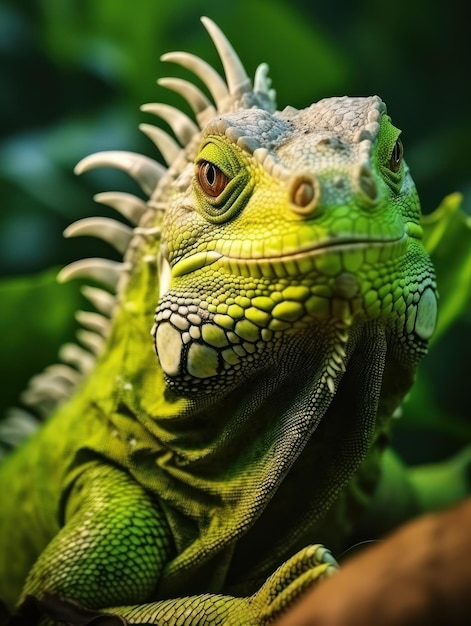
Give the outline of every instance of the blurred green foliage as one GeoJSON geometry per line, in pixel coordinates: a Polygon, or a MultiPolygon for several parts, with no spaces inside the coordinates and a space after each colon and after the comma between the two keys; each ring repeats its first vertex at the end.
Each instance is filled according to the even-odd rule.
{"type": "Polygon", "coordinates": [[[440,311],[437,327],[430,343],[430,352],[419,369],[416,382],[404,405],[406,433],[409,439],[405,452],[411,454],[411,462],[428,461],[432,449],[435,455],[442,457],[452,452],[455,446],[471,442],[471,420],[467,395],[468,353],[471,336],[470,318],[471,294],[471,216],[467,216],[461,209],[462,197],[458,192],[447,196],[433,213],[424,217],[424,243],[433,260],[439,285],[440,311]],[[416,446],[412,445],[412,432],[417,439],[416,446]]]}
{"type": "MultiPolygon", "coordinates": [[[[208,14],[226,32],[251,75],[260,61],[268,61],[281,108],[289,104],[299,107],[326,96],[379,94],[386,102],[396,125],[402,128],[407,157],[421,196],[425,213],[431,212],[445,195],[458,190],[464,195],[463,209],[471,214],[471,177],[470,173],[471,113],[467,97],[467,77],[469,72],[468,27],[463,2],[435,0],[398,0],[392,5],[372,1],[241,0],[223,3],[215,0],[133,0],[2,0],[0,10],[0,273],[7,278],[0,286],[2,338],[0,350],[1,409],[13,404],[28,377],[55,359],[59,345],[74,333],[73,313],[80,301],[77,285],[56,286],[52,273],[26,278],[84,256],[116,256],[104,243],[84,240],[63,241],[61,231],[74,219],[108,211],[92,202],[94,192],[115,189],[139,193],[133,182],[111,169],[92,172],[79,181],[72,172],[76,162],[89,153],[109,149],[133,150],[155,157],[155,150],[137,130],[138,122],[148,121],[138,106],[147,101],[163,101],[185,108],[179,97],[154,85],[157,76],[185,75],[185,71],[160,63],[159,56],[166,51],[181,49],[196,53],[219,68],[218,57],[198,18],[208,14]]],[[[442,210],[456,216],[429,225],[431,242],[446,225],[448,233],[434,251],[440,268],[442,306],[440,336],[421,369],[417,385],[396,428],[396,443],[405,457],[413,462],[443,457],[470,439],[471,413],[466,391],[471,328],[470,302],[470,231],[450,207],[454,199],[442,210]]]]}

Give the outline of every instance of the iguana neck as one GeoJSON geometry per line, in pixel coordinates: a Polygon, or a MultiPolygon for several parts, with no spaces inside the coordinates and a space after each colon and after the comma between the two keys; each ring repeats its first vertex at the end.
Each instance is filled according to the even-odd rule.
{"type": "MultiPolygon", "coordinates": [[[[129,278],[127,289],[131,304],[123,304],[116,313],[107,349],[98,363],[88,391],[106,416],[123,416],[134,423],[132,440],[124,443],[118,460],[152,492],[158,486],[160,498],[173,531],[179,555],[169,566],[164,584],[177,594],[195,574],[195,570],[211,563],[216,554],[232,553],[234,542],[252,526],[256,537],[257,520],[274,509],[281,522],[279,536],[273,536],[265,552],[257,540],[258,552],[262,551],[260,573],[291,551],[331,504],[361,464],[376,432],[378,405],[382,405],[381,420],[410,385],[412,366],[402,367],[393,398],[381,398],[381,387],[385,369],[398,370],[388,356],[387,331],[383,321],[358,318],[347,328],[332,320],[326,320],[290,338],[259,372],[225,392],[188,398],[177,396],[166,388],[149,332],[154,312],[149,302],[155,301],[155,267],[147,262],[129,278]],[[290,514],[286,515],[290,483],[301,474],[307,486],[315,482],[314,496],[288,506],[290,514]],[[337,372],[334,390],[328,382],[327,371],[340,335],[345,347],[345,373],[337,372]],[[199,539],[204,536],[204,548],[199,539]]],[[[236,560],[233,570],[225,574],[236,584],[240,574],[236,560]]],[[[252,553],[250,532],[240,548],[252,553]]]]}

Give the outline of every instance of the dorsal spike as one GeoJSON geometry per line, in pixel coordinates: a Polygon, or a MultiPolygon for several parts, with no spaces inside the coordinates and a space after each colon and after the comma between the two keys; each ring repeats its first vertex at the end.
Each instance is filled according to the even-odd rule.
{"type": "Polygon", "coordinates": [[[60,348],[59,355],[61,360],[75,367],[83,374],[89,373],[93,368],[95,364],[95,357],[88,351],[73,343],[66,343],[60,348]]]}
{"type": "Polygon", "coordinates": [[[166,132],[160,128],[149,124],[140,124],[139,129],[147,136],[151,139],[161,153],[168,166],[176,159],[181,150],[181,148],[173,138],[166,132]]]}
{"type": "Polygon", "coordinates": [[[132,194],[124,192],[100,192],[93,197],[95,201],[110,207],[116,210],[133,224],[138,225],[142,217],[148,208],[147,204],[143,200],[132,194]]]}
{"type": "MultiPolygon", "coordinates": [[[[18,407],[13,407],[7,410],[0,423],[0,438],[2,442],[12,448],[16,448],[23,441],[37,431],[39,422],[38,417],[27,411],[18,407]]],[[[20,400],[24,401],[24,395],[27,391],[24,391],[20,400]]]]}
{"type": "Polygon", "coordinates": [[[273,106],[273,110],[276,110],[276,91],[271,87],[272,83],[271,79],[268,74],[269,72],[269,67],[267,63],[261,63],[257,68],[255,73],[254,82],[254,92],[259,92],[265,94],[270,100],[273,106]]]}
{"type": "Polygon", "coordinates": [[[251,90],[251,82],[238,56],[227,38],[215,23],[207,17],[202,17],[201,21],[208,32],[217,50],[223,65],[230,94],[236,94],[245,93],[251,90]]]}
{"type": "Polygon", "coordinates": [[[85,330],[79,330],[77,333],[77,337],[82,345],[89,350],[93,355],[98,356],[103,352],[105,342],[104,338],[96,333],[85,330]]]}
{"type": "Polygon", "coordinates": [[[122,263],[102,258],[88,258],[86,259],[81,259],[70,264],[63,268],[59,273],[57,278],[59,282],[65,282],[73,278],[90,278],[99,282],[112,289],[116,290],[121,275],[126,266],[122,263]]]}
{"type": "Polygon", "coordinates": [[[216,111],[211,103],[201,90],[193,84],[188,81],[182,79],[165,77],[158,80],[158,84],[166,88],[174,91],[184,97],[197,117],[201,113],[205,111],[207,112],[211,111],[210,115],[212,116],[216,115],[216,111]]]}
{"type": "Polygon", "coordinates": [[[161,60],[168,62],[172,62],[180,65],[191,71],[202,80],[210,92],[218,108],[229,96],[229,92],[226,84],[222,78],[211,65],[195,55],[185,52],[170,52],[161,56],[161,60]]]}
{"type": "Polygon", "coordinates": [[[81,219],[69,225],[63,233],[65,237],[86,236],[93,236],[101,239],[112,245],[116,250],[122,254],[126,252],[133,235],[132,229],[128,226],[111,218],[101,217],[91,217],[81,219]]]}
{"type": "Polygon", "coordinates": [[[162,177],[166,173],[166,168],[151,158],[136,153],[125,151],[104,151],[89,155],[80,161],[76,166],[74,170],[76,174],[81,174],[92,169],[99,167],[113,167],[122,170],[131,176],[140,186],[147,195],[151,196],[155,188],[162,177]]]}
{"type": "Polygon", "coordinates": [[[69,366],[62,363],[58,363],[47,367],[44,371],[45,374],[54,378],[59,378],[65,381],[71,385],[71,386],[75,386],[81,381],[82,377],[78,371],[69,366]]]}
{"type": "Polygon", "coordinates": [[[77,311],[75,315],[77,321],[84,327],[94,332],[99,334],[103,337],[107,337],[109,333],[110,327],[110,320],[99,313],[87,311],[77,311]]]}
{"type": "Polygon", "coordinates": [[[116,305],[116,300],[114,296],[108,292],[99,288],[86,285],[84,285],[81,289],[82,294],[87,298],[100,313],[109,317],[111,316],[116,305]]]}
{"type": "Polygon", "coordinates": [[[64,237],[87,236],[93,236],[101,239],[112,245],[119,252],[123,254],[125,253],[133,236],[133,231],[129,226],[111,218],[98,217],[91,217],[78,220],[67,227],[64,232],[64,237]]]}
{"type": "Polygon", "coordinates": [[[150,104],[145,104],[140,107],[142,111],[151,113],[161,118],[169,124],[182,146],[186,145],[199,133],[199,129],[196,125],[186,114],[172,106],[160,103],[148,103],[150,104]]]}
{"type": "Polygon", "coordinates": [[[69,385],[62,380],[43,374],[39,374],[31,379],[28,387],[21,395],[21,400],[26,404],[30,406],[37,406],[44,403],[52,407],[65,400],[71,395],[71,390],[69,385]]]}
{"type": "Polygon", "coordinates": [[[44,390],[40,394],[34,395],[33,394],[29,395],[29,389],[27,389],[20,397],[23,403],[31,407],[45,420],[59,406],[68,398],[64,397],[60,399],[55,399],[51,394],[44,390]]]}

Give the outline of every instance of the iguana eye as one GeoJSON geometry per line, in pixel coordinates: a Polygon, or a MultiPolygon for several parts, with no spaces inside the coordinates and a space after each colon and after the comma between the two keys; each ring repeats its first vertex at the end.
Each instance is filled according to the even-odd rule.
{"type": "Polygon", "coordinates": [[[220,195],[227,185],[230,179],[217,167],[208,161],[201,161],[197,166],[197,175],[198,181],[203,191],[210,197],[216,197],[220,195]]]}
{"type": "Polygon", "coordinates": [[[389,163],[389,169],[395,173],[399,171],[401,164],[403,156],[403,145],[400,139],[397,139],[392,152],[389,163]]]}

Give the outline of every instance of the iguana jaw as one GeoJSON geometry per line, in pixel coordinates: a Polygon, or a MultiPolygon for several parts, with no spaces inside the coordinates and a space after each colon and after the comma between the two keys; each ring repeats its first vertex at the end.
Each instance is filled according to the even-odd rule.
{"type": "Polygon", "coordinates": [[[348,237],[334,239],[309,246],[302,247],[294,253],[266,256],[262,258],[246,256],[226,255],[216,250],[198,252],[177,262],[172,269],[172,276],[176,278],[216,263],[230,267],[232,272],[250,276],[261,276],[270,277],[271,273],[268,269],[273,268],[273,275],[280,277],[275,268],[286,268],[286,276],[291,274],[294,268],[297,274],[303,274],[316,268],[316,262],[319,256],[323,268],[326,260],[331,259],[333,255],[337,255],[348,272],[349,265],[360,265],[365,261],[371,264],[384,262],[405,253],[409,236],[404,234],[398,237],[386,240],[370,240],[348,237]]]}

